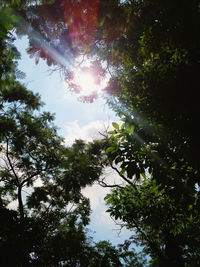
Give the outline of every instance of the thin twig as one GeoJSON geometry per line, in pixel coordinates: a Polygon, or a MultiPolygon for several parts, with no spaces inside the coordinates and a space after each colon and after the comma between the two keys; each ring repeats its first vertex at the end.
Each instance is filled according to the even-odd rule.
{"type": "Polygon", "coordinates": [[[18,175],[17,175],[10,159],[9,154],[9,144],[7,136],[6,139],[6,156],[9,163],[11,169],[13,173],[15,178],[16,178],[16,185],[19,186],[20,186],[19,179],[18,175]]]}
{"type": "Polygon", "coordinates": [[[129,184],[135,188],[136,188],[135,184],[128,179],[115,167],[113,165],[111,161],[109,161],[110,165],[111,168],[117,172],[119,176],[129,184]]]}
{"type": "Polygon", "coordinates": [[[122,188],[124,187],[118,184],[114,184],[110,185],[112,184],[106,184],[108,183],[104,182],[105,178],[106,177],[102,178],[102,180],[98,181],[99,185],[103,187],[107,187],[114,188],[119,187],[117,188],[122,188]]]}

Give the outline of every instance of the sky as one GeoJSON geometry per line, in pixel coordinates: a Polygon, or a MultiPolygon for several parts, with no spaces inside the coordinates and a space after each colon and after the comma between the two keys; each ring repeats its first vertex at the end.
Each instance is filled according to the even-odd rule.
{"type": "MultiPolygon", "coordinates": [[[[59,72],[51,72],[51,67],[50,69],[42,59],[36,66],[34,58],[30,58],[26,51],[28,45],[28,41],[26,37],[15,40],[15,44],[22,56],[17,67],[27,75],[21,82],[25,84],[27,88],[41,95],[41,99],[45,103],[44,110],[55,114],[55,125],[59,128],[58,133],[65,139],[65,143],[68,147],[73,143],[75,139],[82,139],[86,141],[91,141],[100,137],[99,132],[103,132],[111,123],[113,121],[118,121],[118,120],[113,111],[109,109],[105,102],[105,99],[100,98],[91,103],[83,103],[78,100],[76,95],[74,95],[67,90],[67,86],[60,76],[59,72]]],[[[83,190],[84,195],[90,198],[92,211],[91,218],[91,222],[88,227],[89,231],[89,235],[93,237],[95,242],[102,240],[108,240],[115,245],[121,243],[132,234],[126,230],[119,231],[119,225],[117,227],[106,211],[107,208],[104,202],[104,198],[110,189],[103,188],[96,184],[91,187],[88,187],[83,190]]],[[[120,179],[112,171],[108,169],[105,174],[109,180],[113,180],[120,179]]]]}

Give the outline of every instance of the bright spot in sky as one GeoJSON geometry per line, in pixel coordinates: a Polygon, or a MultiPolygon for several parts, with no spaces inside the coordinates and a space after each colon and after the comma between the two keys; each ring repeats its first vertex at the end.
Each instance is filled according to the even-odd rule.
{"type": "Polygon", "coordinates": [[[95,83],[95,77],[90,73],[89,73],[83,71],[79,71],[81,72],[76,72],[75,76],[74,81],[75,84],[81,87],[81,94],[84,95],[89,95],[93,93],[94,92],[99,91],[101,87],[100,85],[95,83]]]}
{"type": "Polygon", "coordinates": [[[97,74],[95,72],[91,67],[89,61],[88,62],[86,61],[83,67],[79,68],[74,70],[74,77],[72,82],[77,86],[81,89],[80,90],[79,94],[83,96],[88,96],[93,94],[97,94],[99,95],[104,92],[102,90],[107,86],[108,80],[108,76],[106,75],[103,77],[101,77],[97,74]]]}

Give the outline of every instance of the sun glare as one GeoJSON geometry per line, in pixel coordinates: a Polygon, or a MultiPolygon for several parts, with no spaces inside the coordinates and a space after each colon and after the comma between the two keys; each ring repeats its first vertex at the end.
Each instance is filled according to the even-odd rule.
{"type": "Polygon", "coordinates": [[[80,87],[80,95],[84,96],[88,96],[93,94],[96,93],[98,94],[101,93],[102,89],[105,88],[105,87],[107,83],[106,79],[102,79],[101,81],[97,82],[97,77],[92,73],[87,71],[81,70],[79,70],[74,72],[74,76],[73,83],[80,87]]]}
{"type": "Polygon", "coordinates": [[[100,89],[99,87],[100,87],[99,85],[95,84],[95,78],[92,74],[81,71],[76,73],[74,81],[77,85],[81,87],[81,94],[84,95],[89,95],[96,91],[100,89]]]}
{"type": "Polygon", "coordinates": [[[66,78],[67,84],[68,82],[68,87],[72,93],[76,93],[78,95],[78,99],[81,101],[91,103],[96,99],[103,96],[105,94],[105,90],[103,90],[107,87],[110,77],[106,72],[105,68],[96,60],[86,59],[85,58],[84,63],[82,58],[80,58],[80,63],[77,59],[77,67],[74,66],[68,80],[66,78]]]}

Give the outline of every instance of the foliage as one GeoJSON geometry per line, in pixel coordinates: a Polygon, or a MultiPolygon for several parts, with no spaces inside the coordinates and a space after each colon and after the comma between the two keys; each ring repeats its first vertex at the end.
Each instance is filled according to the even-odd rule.
{"type": "MultiPolygon", "coordinates": [[[[36,58],[36,64],[41,57],[50,66],[59,68],[70,85],[73,75],[72,69],[76,66],[76,59],[80,65],[81,58],[89,55],[92,59],[92,67],[97,67],[97,78],[101,79],[107,72],[110,76],[110,80],[105,90],[108,94],[107,102],[122,119],[122,125],[113,122],[113,130],[108,133],[108,137],[101,142],[87,146],[79,141],[70,149],[61,149],[65,160],[61,165],[55,180],[59,190],[69,188],[72,192],[72,200],[75,195],[80,199],[80,188],[97,180],[102,171],[102,166],[110,165],[121,177],[126,182],[126,186],[118,186],[106,198],[112,216],[122,221],[123,225],[134,231],[132,241],[144,247],[144,252],[151,256],[150,266],[196,266],[200,264],[199,239],[199,178],[200,164],[198,155],[199,149],[199,131],[197,124],[199,115],[198,94],[199,74],[199,49],[200,43],[199,34],[200,18],[199,1],[141,1],[136,0],[118,1],[104,0],[100,1],[69,1],[39,1],[37,5],[29,4],[15,9],[20,18],[17,22],[10,14],[10,9],[3,9],[2,14],[6,18],[1,25],[0,38],[8,38],[8,30],[15,24],[18,34],[28,34],[30,43],[28,53],[36,58]],[[92,25],[87,18],[87,14],[90,14],[92,25]],[[98,8],[100,17],[96,18],[98,8]]],[[[5,113],[1,117],[2,133],[1,137],[3,141],[6,133],[12,133],[11,138],[12,156],[24,164],[24,171],[30,163],[30,171],[43,168],[34,161],[25,162],[23,152],[15,148],[20,133],[15,130],[21,126],[28,136],[22,137],[22,147],[28,154],[30,150],[29,137],[29,127],[39,124],[46,125],[43,134],[46,135],[47,115],[36,117],[30,113],[32,101],[27,101],[27,96],[35,99],[34,109],[39,105],[39,99],[31,94],[27,95],[23,88],[10,74],[16,73],[12,48],[8,48],[8,42],[1,41],[2,50],[1,65],[3,75],[1,79],[5,84],[2,95],[3,100],[20,101],[30,107],[18,117],[6,106],[6,111],[12,112],[5,118],[5,113]],[[23,99],[18,99],[17,90],[26,95],[23,99]],[[4,90],[8,84],[12,84],[8,91],[4,90]]],[[[46,184],[35,191],[30,199],[32,203],[40,197],[46,204],[48,200],[48,190],[53,190],[45,177],[46,173],[43,178],[46,184]]],[[[47,153],[45,161],[38,161],[41,165],[51,158],[48,150],[41,146],[42,150],[36,148],[35,153],[47,153]]],[[[8,171],[3,170],[2,175],[3,179],[12,179],[8,171]]],[[[13,188],[10,184],[6,190],[14,199],[13,188]]],[[[40,205],[31,204],[36,212],[43,210],[40,205]]],[[[15,213],[7,215],[15,221],[15,213]]],[[[112,255],[112,248],[104,244],[112,255]]],[[[80,91],[75,85],[71,91],[80,91]]],[[[52,131],[52,127],[48,137],[52,140],[52,131]]],[[[100,255],[103,248],[98,244],[100,255]]],[[[35,133],[39,139],[41,131],[35,133]]],[[[60,205],[57,198],[55,204],[60,205]]],[[[55,162],[50,159],[50,165],[55,162]]],[[[59,213],[63,208],[59,207],[59,213]]]]}
{"type": "MultiPolygon", "coordinates": [[[[94,266],[103,260],[106,266],[113,266],[112,261],[120,264],[119,257],[115,252],[115,248],[105,242],[99,245],[92,244],[88,237],[86,226],[89,222],[90,208],[89,201],[81,193],[81,189],[98,178],[102,171],[102,167],[96,153],[96,149],[87,145],[81,141],[77,141],[70,149],[64,146],[62,138],[58,136],[56,128],[53,123],[54,116],[48,112],[38,112],[42,105],[39,95],[34,94],[18,81],[23,75],[17,68],[17,61],[20,56],[17,50],[13,45],[14,38],[9,30],[12,30],[16,21],[13,15],[13,9],[9,8],[9,2],[2,3],[0,26],[0,46],[1,50],[0,63],[0,218],[1,222],[0,239],[0,261],[5,266],[94,266]],[[106,260],[103,255],[104,247],[112,249],[113,255],[106,255],[106,260]]],[[[12,5],[17,5],[21,1],[13,1],[12,5]]]]}
{"type": "Polygon", "coordinates": [[[104,43],[100,48],[98,54],[101,60],[102,48],[104,56],[103,60],[110,59],[113,77],[116,84],[113,91],[109,86],[107,91],[114,97],[108,100],[111,106],[121,117],[124,122],[121,127],[113,123],[114,130],[110,132],[109,144],[106,153],[112,165],[129,185],[124,188],[118,188],[106,198],[109,205],[109,210],[113,216],[123,221],[127,227],[136,231],[134,241],[144,246],[145,250],[150,254],[156,266],[189,266],[199,264],[199,241],[197,237],[199,232],[199,213],[198,209],[199,197],[199,132],[196,127],[199,114],[199,106],[197,102],[197,85],[199,81],[198,71],[199,67],[199,45],[198,30],[200,21],[198,1],[188,2],[170,1],[125,1],[123,6],[129,14],[130,24],[126,23],[126,29],[120,37],[112,40],[112,45],[104,43]],[[116,55],[120,56],[120,61],[115,61],[116,55]],[[123,39],[123,45],[118,41],[123,39]]]}
{"type": "Polygon", "coordinates": [[[90,185],[101,176],[103,166],[102,161],[99,157],[101,148],[99,143],[87,145],[79,139],[70,147],[65,147],[62,138],[58,136],[56,128],[53,123],[54,116],[48,112],[38,112],[42,105],[39,95],[34,94],[16,79],[24,75],[17,70],[17,60],[20,56],[18,52],[12,43],[14,39],[5,27],[3,31],[7,34],[1,36],[1,70],[0,79],[1,83],[0,92],[0,210],[1,229],[0,234],[0,256],[1,264],[8,266],[107,266],[122,266],[120,259],[121,255],[115,247],[105,241],[94,244],[88,236],[87,226],[89,222],[90,209],[89,200],[82,195],[81,190],[85,186],[90,185]]]}

